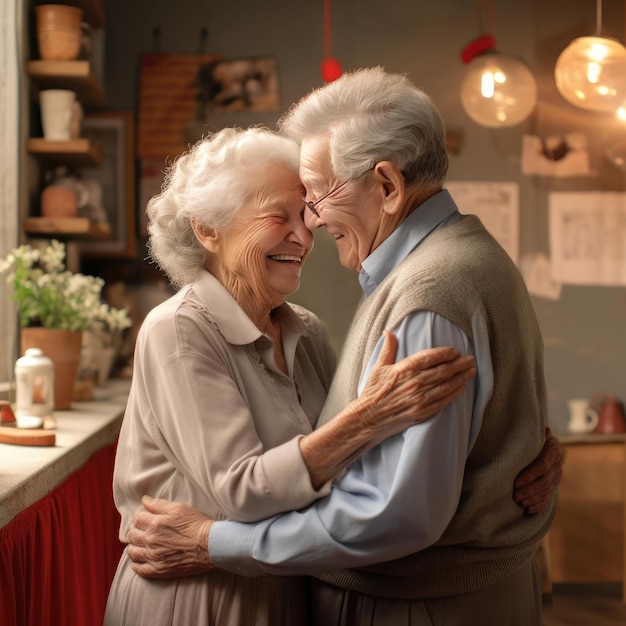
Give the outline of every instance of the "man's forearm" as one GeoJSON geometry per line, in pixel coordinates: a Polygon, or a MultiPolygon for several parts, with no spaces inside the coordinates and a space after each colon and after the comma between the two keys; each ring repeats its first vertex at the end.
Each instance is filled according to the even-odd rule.
{"type": "MultiPolygon", "coordinates": [[[[358,567],[414,553],[430,545],[440,537],[457,507],[461,488],[469,422],[457,411],[449,411],[435,419],[407,430],[404,434],[385,441],[374,454],[367,453],[357,460],[329,496],[300,511],[280,515],[255,524],[245,524],[227,521],[217,522],[212,526],[209,538],[209,549],[212,562],[221,569],[245,576],[274,575],[302,575],[346,567],[358,567]],[[433,473],[426,478],[425,460],[415,450],[437,450],[436,454],[426,454],[433,473]]],[[[471,408],[469,400],[462,404],[471,408]]]]}

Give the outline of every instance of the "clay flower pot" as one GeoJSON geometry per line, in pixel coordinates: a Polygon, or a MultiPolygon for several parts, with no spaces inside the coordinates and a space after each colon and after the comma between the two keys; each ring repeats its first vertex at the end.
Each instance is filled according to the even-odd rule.
{"type": "Polygon", "coordinates": [[[41,349],[44,354],[52,360],[54,367],[54,409],[70,409],[74,393],[74,389],[77,376],[80,357],[82,340],[82,330],[75,331],[38,327],[23,327],[21,331],[21,349],[23,355],[26,349],[36,347],[41,349]]]}
{"type": "Polygon", "coordinates": [[[70,188],[58,185],[50,185],[44,189],[41,195],[41,214],[46,217],[57,218],[76,217],[79,205],[77,192],[70,188]]]}

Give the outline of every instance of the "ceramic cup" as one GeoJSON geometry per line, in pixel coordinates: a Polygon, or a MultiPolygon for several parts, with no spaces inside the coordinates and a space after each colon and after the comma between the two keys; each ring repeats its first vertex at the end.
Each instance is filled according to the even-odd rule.
{"type": "Polygon", "coordinates": [[[589,400],[585,399],[572,399],[567,402],[569,410],[568,432],[575,434],[580,434],[592,432],[598,424],[599,418],[598,412],[590,406],[589,400]]]}
{"type": "Polygon", "coordinates": [[[75,109],[74,105],[75,99],[75,92],[69,90],[52,89],[40,91],[40,98],[41,114],[44,138],[51,141],[60,141],[69,140],[72,135],[72,121],[75,109]]]}

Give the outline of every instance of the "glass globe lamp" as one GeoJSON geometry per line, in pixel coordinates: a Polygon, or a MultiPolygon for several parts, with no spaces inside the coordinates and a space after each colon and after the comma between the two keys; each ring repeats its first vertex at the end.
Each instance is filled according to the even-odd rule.
{"type": "Polygon", "coordinates": [[[568,102],[580,108],[596,112],[615,112],[626,97],[626,48],[618,41],[604,37],[588,36],[577,38],[559,54],[555,67],[555,80],[558,91],[568,102]]]}
{"type": "Polygon", "coordinates": [[[512,56],[494,52],[481,53],[469,62],[461,87],[461,102],[466,112],[472,120],[481,125],[492,128],[514,126],[524,121],[532,113],[537,101],[537,85],[534,77],[524,62],[512,56]]]}

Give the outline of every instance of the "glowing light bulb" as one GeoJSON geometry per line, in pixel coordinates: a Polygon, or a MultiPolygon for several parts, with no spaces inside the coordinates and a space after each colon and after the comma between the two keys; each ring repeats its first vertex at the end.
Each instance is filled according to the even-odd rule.
{"type": "Polygon", "coordinates": [[[485,98],[492,98],[495,93],[495,82],[493,73],[487,71],[482,74],[481,81],[481,95],[485,98]]]}
{"type": "Polygon", "coordinates": [[[608,38],[591,36],[577,38],[559,54],[555,67],[555,81],[558,90],[565,100],[582,109],[600,112],[615,112],[626,97],[626,48],[619,42],[608,38]]]}
{"type": "Polygon", "coordinates": [[[604,42],[592,42],[589,51],[589,58],[594,61],[601,63],[607,56],[609,52],[608,48],[604,42]]]}
{"type": "Polygon", "coordinates": [[[509,55],[488,51],[475,57],[469,62],[461,87],[461,102],[469,117],[479,124],[489,127],[500,127],[511,126],[521,123],[530,115],[536,104],[537,98],[537,88],[535,79],[527,66],[521,60],[509,55]]]}
{"type": "Polygon", "coordinates": [[[588,82],[594,84],[599,82],[601,73],[601,67],[599,63],[592,62],[588,64],[587,69],[587,78],[588,82]]]}

